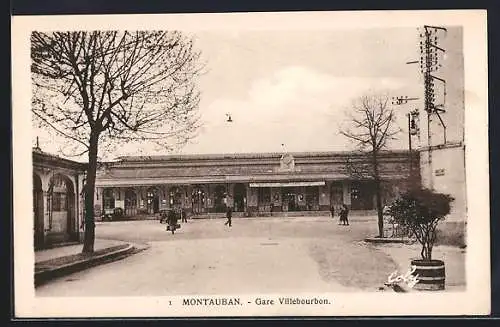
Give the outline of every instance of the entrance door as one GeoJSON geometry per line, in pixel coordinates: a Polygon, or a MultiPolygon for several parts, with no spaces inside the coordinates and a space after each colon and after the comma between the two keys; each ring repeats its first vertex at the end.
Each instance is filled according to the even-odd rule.
{"type": "Polygon", "coordinates": [[[296,197],[297,196],[295,192],[294,188],[283,188],[282,192],[283,206],[284,206],[283,210],[286,211],[295,211],[297,210],[296,197]]]}
{"type": "Polygon", "coordinates": [[[241,184],[236,184],[234,187],[234,211],[238,212],[242,212],[245,211],[245,204],[246,190],[245,185],[241,184]]]}
{"type": "Polygon", "coordinates": [[[77,236],[76,231],[76,214],[74,208],[74,203],[75,195],[72,181],[67,176],[60,174],[56,174],[49,180],[48,203],[48,216],[49,224],[48,229],[50,229],[52,235],[60,240],[68,241],[76,239],[77,236]]]}
{"type": "Polygon", "coordinates": [[[125,192],[125,215],[129,217],[134,216],[137,214],[137,197],[136,193],[134,189],[127,189],[125,192]]]}
{"type": "Polygon", "coordinates": [[[215,212],[225,212],[226,210],[226,206],[224,202],[224,200],[226,196],[226,190],[225,186],[221,185],[220,185],[215,188],[214,197],[214,206],[215,212]]]}
{"type": "Polygon", "coordinates": [[[193,211],[195,214],[199,214],[205,212],[205,194],[204,189],[200,186],[195,186],[192,192],[192,205],[193,211]]]}
{"type": "Polygon", "coordinates": [[[330,205],[334,207],[336,212],[338,209],[343,203],[343,191],[342,184],[336,182],[331,185],[330,194],[330,205]]]}
{"type": "Polygon", "coordinates": [[[373,203],[374,193],[373,189],[374,189],[372,184],[368,182],[360,182],[356,183],[353,183],[351,190],[351,210],[372,210],[374,206],[373,203]]]}
{"type": "Polygon", "coordinates": [[[159,192],[157,188],[153,187],[147,190],[147,209],[149,214],[154,214],[159,212],[159,192]]]}
{"type": "Polygon", "coordinates": [[[288,196],[288,205],[289,211],[296,211],[297,208],[296,203],[296,194],[292,193],[289,193],[288,196]]]}
{"type": "Polygon", "coordinates": [[[153,198],[153,209],[154,213],[158,213],[159,211],[159,197],[157,196],[153,198]]]}
{"type": "Polygon", "coordinates": [[[170,209],[175,208],[179,209],[184,207],[183,190],[179,187],[175,186],[171,188],[170,187],[169,193],[170,209]]]}

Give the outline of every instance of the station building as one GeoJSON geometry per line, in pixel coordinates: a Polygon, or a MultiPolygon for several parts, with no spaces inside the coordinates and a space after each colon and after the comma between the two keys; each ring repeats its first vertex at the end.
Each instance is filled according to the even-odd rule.
{"type": "Polygon", "coordinates": [[[33,166],[33,206],[34,228],[34,248],[39,249],[49,247],[57,243],[78,242],[82,240],[82,231],[80,227],[83,215],[83,204],[82,191],[86,166],[85,164],[65,159],[43,152],[37,147],[32,150],[33,166]]]}
{"type": "MultiPolygon", "coordinates": [[[[235,216],[265,216],[274,215],[283,216],[316,214],[329,211],[332,206],[338,210],[339,205],[346,204],[353,210],[367,211],[375,209],[375,191],[372,179],[367,176],[354,176],[349,164],[361,167],[369,165],[368,155],[357,152],[305,152],[301,153],[262,153],[240,154],[199,155],[133,156],[120,157],[117,161],[103,163],[97,173],[95,199],[95,213],[110,213],[120,208],[125,217],[152,216],[165,209],[182,208],[195,216],[219,216],[224,214],[227,206],[232,207],[235,216]]],[[[418,175],[418,152],[413,153],[411,166],[409,151],[388,151],[380,154],[380,169],[383,182],[383,201],[388,202],[407,187],[410,175],[409,167],[413,166],[418,175]]]]}

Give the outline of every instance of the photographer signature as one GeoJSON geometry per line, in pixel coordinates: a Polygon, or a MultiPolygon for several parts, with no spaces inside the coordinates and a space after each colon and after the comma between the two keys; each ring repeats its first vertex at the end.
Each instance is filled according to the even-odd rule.
{"type": "Polygon", "coordinates": [[[398,275],[398,271],[395,271],[389,275],[387,282],[384,284],[389,285],[394,285],[398,284],[403,283],[409,288],[412,289],[419,281],[418,277],[420,276],[418,275],[413,275],[416,269],[416,266],[411,266],[411,267],[407,272],[407,273],[403,275],[403,274],[398,275]]]}

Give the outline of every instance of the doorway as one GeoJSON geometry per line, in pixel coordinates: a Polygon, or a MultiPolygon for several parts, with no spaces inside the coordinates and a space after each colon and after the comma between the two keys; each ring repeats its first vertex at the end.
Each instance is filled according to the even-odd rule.
{"type": "Polygon", "coordinates": [[[147,202],[147,210],[149,214],[155,214],[159,212],[159,192],[157,188],[156,187],[152,187],[147,190],[146,198],[147,202]]]}
{"type": "Polygon", "coordinates": [[[352,184],[351,191],[351,210],[374,210],[374,188],[373,183],[367,182],[358,182],[352,184]]]}
{"type": "Polygon", "coordinates": [[[236,184],[234,187],[234,211],[237,212],[244,212],[245,210],[246,189],[245,185],[243,184],[236,184]]]}
{"type": "Polygon", "coordinates": [[[283,188],[282,197],[283,201],[284,211],[297,211],[297,205],[296,198],[297,196],[295,192],[294,188],[283,188]]]}
{"type": "Polygon", "coordinates": [[[47,210],[48,214],[48,228],[52,234],[57,234],[65,241],[76,240],[78,236],[77,233],[76,214],[74,208],[75,195],[72,181],[67,176],[60,174],[56,174],[49,180],[48,199],[48,206],[47,210]]]}
{"type": "Polygon", "coordinates": [[[193,189],[192,194],[192,205],[193,211],[195,214],[199,214],[205,212],[205,192],[202,186],[197,186],[193,189]]]}
{"type": "Polygon", "coordinates": [[[125,191],[125,215],[129,217],[134,216],[137,214],[137,196],[135,190],[131,188],[130,188],[125,191]]]}
{"type": "Polygon", "coordinates": [[[220,185],[215,188],[214,197],[214,208],[216,213],[225,212],[226,210],[226,206],[224,200],[226,196],[226,188],[224,185],[220,185]]]}
{"type": "Polygon", "coordinates": [[[176,208],[178,209],[183,208],[183,192],[180,187],[175,186],[170,188],[169,193],[169,198],[170,208],[176,208]]]}
{"type": "Polygon", "coordinates": [[[331,186],[330,191],[330,205],[335,208],[335,211],[339,210],[340,206],[344,203],[343,198],[343,190],[342,183],[338,182],[334,182],[331,186]]]}

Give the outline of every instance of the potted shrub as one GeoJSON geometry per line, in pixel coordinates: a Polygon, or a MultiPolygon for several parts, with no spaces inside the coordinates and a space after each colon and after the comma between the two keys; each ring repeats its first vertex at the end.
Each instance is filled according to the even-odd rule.
{"type": "Polygon", "coordinates": [[[411,266],[415,267],[413,275],[418,275],[418,282],[414,288],[420,290],[443,290],[445,286],[445,263],[441,260],[433,259],[432,254],[437,235],[437,225],[450,211],[450,205],[453,200],[451,196],[445,194],[437,193],[428,189],[412,189],[395,200],[392,204],[389,209],[390,214],[394,219],[398,223],[416,238],[421,245],[421,259],[411,261],[411,266]]]}

